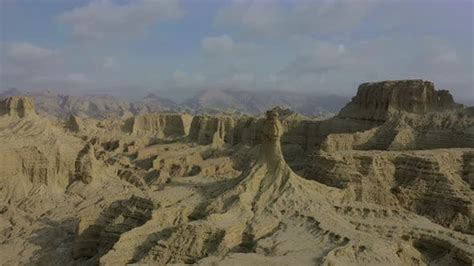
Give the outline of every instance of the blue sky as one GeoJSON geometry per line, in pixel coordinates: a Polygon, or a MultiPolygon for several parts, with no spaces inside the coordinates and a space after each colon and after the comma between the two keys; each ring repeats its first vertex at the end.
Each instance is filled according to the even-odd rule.
{"type": "Polygon", "coordinates": [[[123,97],[138,98],[152,91],[166,96],[191,95],[198,90],[210,88],[261,90],[315,91],[326,94],[354,95],[358,83],[389,79],[421,78],[434,81],[437,88],[451,90],[459,102],[474,103],[473,36],[473,0],[391,0],[259,1],[134,0],[0,0],[1,13],[0,28],[0,89],[15,87],[25,90],[42,90],[47,89],[79,94],[108,93],[123,97]]]}

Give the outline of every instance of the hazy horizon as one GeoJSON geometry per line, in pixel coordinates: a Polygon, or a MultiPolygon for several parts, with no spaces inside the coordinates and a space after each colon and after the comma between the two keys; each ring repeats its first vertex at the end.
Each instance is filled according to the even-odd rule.
{"type": "Polygon", "coordinates": [[[1,0],[0,49],[0,91],[13,87],[23,91],[51,90],[81,95],[98,93],[107,94],[126,99],[140,98],[149,93],[156,93],[176,101],[206,89],[229,89],[254,91],[271,90],[318,93],[322,95],[334,94],[349,97],[354,95],[359,84],[364,82],[399,79],[423,79],[433,81],[437,89],[449,89],[458,102],[474,104],[473,1],[374,1],[263,1],[117,0],[39,0],[1,0]]]}

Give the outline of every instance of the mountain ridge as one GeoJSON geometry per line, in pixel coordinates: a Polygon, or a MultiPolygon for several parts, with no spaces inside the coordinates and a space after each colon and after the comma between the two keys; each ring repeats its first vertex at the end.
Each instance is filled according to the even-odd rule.
{"type": "Polygon", "coordinates": [[[35,92],[22,91],[15,88],[10,88],[0,93],[0,98],[25,95],[34,98],[39,113],[60,118],[64,118],[71,114],[85,117],[102,118],[118,117],[159,112],[170,112],[198,114],[215,113],[240,113],[254,115],[259,115],[272,108],[278,106],[289,108],[304,115],[335,114],[350,98],[334,95],[320,95],[316,93],[308,93],[270,90],[260,91],[221,89],[208,89],[200,91],[182,103],[177,103],[156,93],[150,93],[141,99],[134,101],[127,101],[108,94],[85,94],[80,96],[60,93],[47,90],[35,92]]]}

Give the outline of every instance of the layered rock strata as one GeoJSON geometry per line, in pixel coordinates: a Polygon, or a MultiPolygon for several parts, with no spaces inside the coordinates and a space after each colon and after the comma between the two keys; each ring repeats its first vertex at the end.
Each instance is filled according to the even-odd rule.
{"type": "Polygon", "coordinates": [[[461,265],[471,265],[473,242],[459,234],[432,223],[424,218],[396,208],[382,208],[368,204],[361,206],[344,202],[344,191],[301,178],[290,169],[284,160],[280,143],[283,127],[275,112],[268,112],[262,128],[262,143],[259,147],[259,156],[256,162],[239,177],[209,191],[210,197],[190,210],[186,201],[195,202],[193,196],[176,202],[173,206],[158,208],[144,225],[122,235],[110,251],[99,260],[102,265],[111,265],[127,263],[164,264],[184,263],[213,264],[251,263],[268,264],[292,264],[297,257],[299,263],[310,264],[316,262],[326,266],[338,263],[362,265],[370,261],[382,261],[387,265],[426,263],[457,263],[461,265]],[[429,253],[435,246],[441,253],[434,255],[429,253]],[[141,247],[134,251],[129,249],[131,244],[141,247]],[[170,214],[174,214],[175,219],[169,219],[170,214]]]}
{"type": "Polygon", "coordinates": [[[133,117],[129,123],[131,123],[131,132],[135,134],[150,134],[150,133],[162,138],[165,137],[179,137],[188,135],[192,120],[192,116],[188,115],[170,114],[151,114],[149,115],[141,115],[133,117]]]}
{"type": "MultiPolygon", "coordinates": [[[[290,116],[281,119],[284,130],[282,138],[282,145],[297,145],[307,152],[322,148],[328,151],[340,149],[399,149],[425,149],[433,146],[437,148],[462,147],[470,147],[474,145],[474,119],[465,112],[460,105],[456,104],[448,91],[436,91],[432,82],[418,80],[402,80],[361,84],[357,94],[350,103],[346,105],[336,117],[322,121],[309,120],[290,116]]],[[[200,144],[206,145],[215,142],[223,142],[229,145],[243,144],[250,145],[261,143],[261,137],[262,119],[249,117],[224,117],[196,116],[193,121],[189,135],[190,139],[200,144]]]]}
{"type": "Polygon", "coordinates": [[[0,108],[3,115],[0,116],[0,168],[1,197],[7,201],[23,200],[29,193],[39,192],[45,188],[52,194],[57,191],[63,191],[74,179],[75,161],[84,144],[81,140],[66,134],[63,129],[55,127],[50,121],[35,114],[33,101],[26,97],[11,97],[1,101],[0,108]]]}
{"type": "Polygon", "coordinates": [[[77,235],[75,241],[72,255],[74,259],[89,259],[103,254],[110,250],[115,242],[119,239],[121,234],[142,225],[151,218],[151,213],[154,208],[153,202],[148,199],[136,196],[132,196],[129,200],[117,201],[111,204],[111,206],[103,211],[96,220],[84,219],[78,224],[77,235]]]}
{"type": "Polygon", "coordinates": [[[471,191],[473,171],[473,151],[469,149],[448,149],[444,150],[394,152],[370,151],[341,151],[329,153],[322,152],[314,155],[305,172],[304,176],[330,186],[346,190],[345,201],[350,202],[357,201],[373,203],[388,207],[401,207],[427,217],[441,225],[471,234],[474,233],[474,195],[471,191]]]}
{"type": "Polygon", "coordinates": [[[452,95],[447,91],[444,90],[436,91],[432,82],[421,80],[395,80],[393,81],[388,81],[369,83],[364,83],[359,86],[356,96],[352,98],[352,101],[348,104],[339,112],[338,117],[344,118],[379,121],[388,121],[392,116],[403,112],[417,114],[423,114],[434,111],[442,111],[456,108],[452,95]]]}

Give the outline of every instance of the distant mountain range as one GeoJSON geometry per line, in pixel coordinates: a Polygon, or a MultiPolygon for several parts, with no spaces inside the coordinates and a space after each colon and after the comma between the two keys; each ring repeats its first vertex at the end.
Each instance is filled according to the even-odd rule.
{"type": "Polygon", "coordinates": [[[267,110],[277,106],[288,108],[305,115],[315,115],[325,113],[334,113],[339,111],[350,99],[345,97],[330,95],[321,95],[306,93],[300,93],[281,91],[249,91],[227,90],[206,90],[199,93],[184,103],[185,106],[193,110],[215,109],[228,111],[233,110],[244,113],[255,114],[260,114],[267,110]]]}
{"type": "Polygon", "coordinates": [[[305,115],[318,115],[338,112],[349,100],[349,98],[333,95],[320,95],[308,93],[299,93],[280,91],[259,91],[225,90],[211,89],[202,91],[186,101],[180,104],[166,98],[161,97],[155,94],[150,94],[138,101],[128,102],[109,95],[95,95],[73,96],[50,91],[32,92],[25,92],[15,89],[10,89],[0,93],[0,98],[19,95],[27,95],[35,98],[37,113],[63,118],[70,114],[87,117],[103,118],[159,112],[186,112],[194,114],[207,113],[237,113],[257,115],[276,106],[288,108],[305,115]]]}

